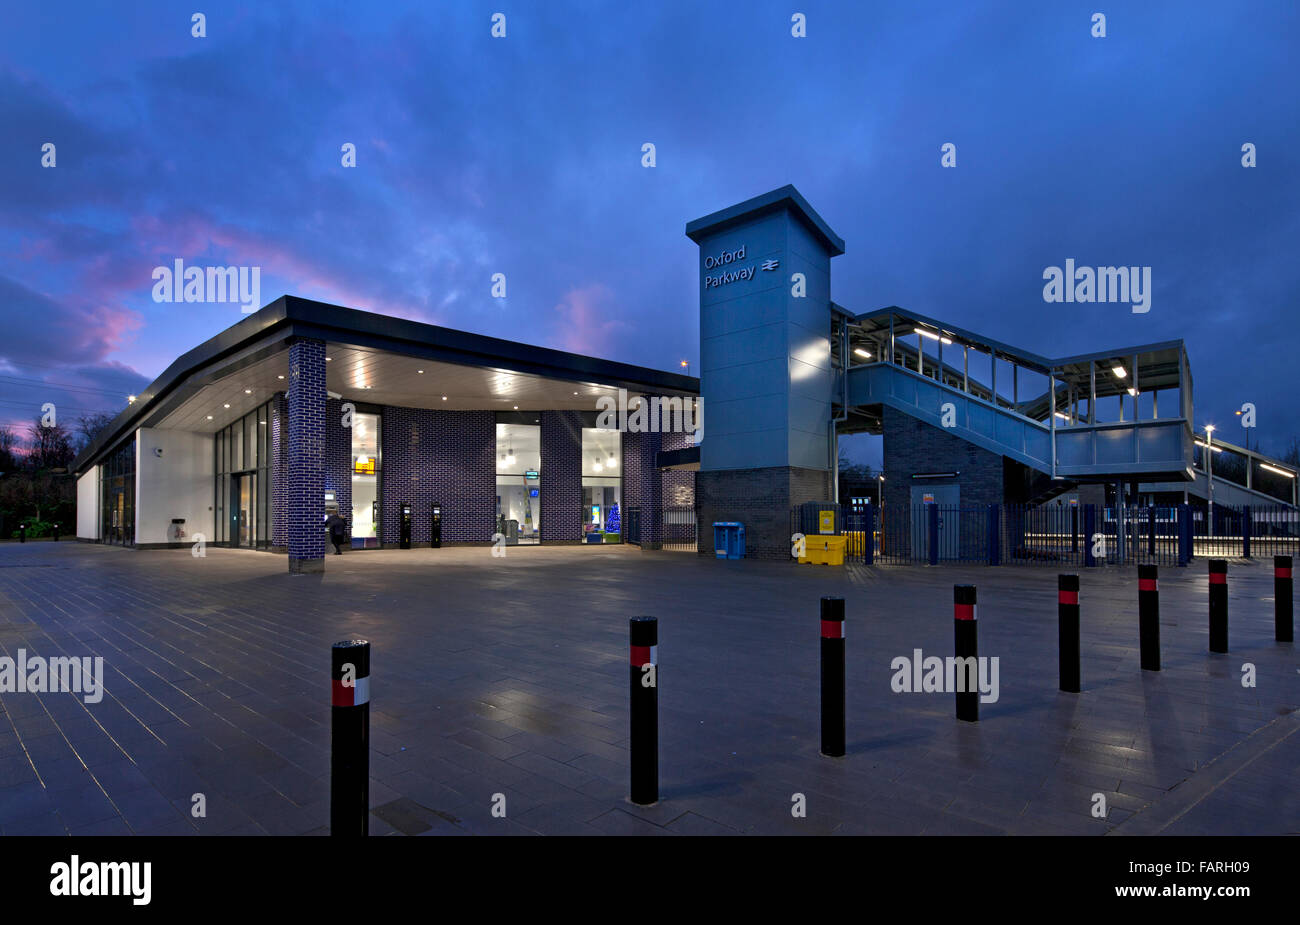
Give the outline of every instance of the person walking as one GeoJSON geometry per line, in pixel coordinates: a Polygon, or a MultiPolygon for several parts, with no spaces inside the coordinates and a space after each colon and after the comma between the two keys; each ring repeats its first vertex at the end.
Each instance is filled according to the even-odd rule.
{"type": "Polygon", "coordinates": [[[335,546],[335,555],[341,555],[341,546],[345,541],[345,537],[347,526],[346,520],[335,510],[327,519],[325,525],[329,531],[331,543],[335,546]]]}

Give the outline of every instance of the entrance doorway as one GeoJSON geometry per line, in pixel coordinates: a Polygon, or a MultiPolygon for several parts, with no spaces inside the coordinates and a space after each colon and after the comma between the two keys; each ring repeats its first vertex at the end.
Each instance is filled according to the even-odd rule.
{"type": "Polygon", "coordinates": [[[230,546],[254,548],[256,544],[256,510],[254,502],[257,497],[257,472],[233,473],[230,478],[231,491],[229,508],[231,520],[230,525],[230,546]]]}

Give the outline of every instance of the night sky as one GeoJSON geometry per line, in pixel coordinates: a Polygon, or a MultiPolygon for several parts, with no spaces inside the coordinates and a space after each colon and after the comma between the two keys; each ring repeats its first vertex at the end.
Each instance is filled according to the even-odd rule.
{"type": "Polygon", "coordinates": [[[1300,5],[1293,2],[1213,3],[660,2],[201,3],[8,3],[0,15],[0,422],[30,421],[51,400],[64,420],[84,410],[117,410],[182,353],[244,317],[236,304],[155,304],[151,274],[157,265],[261,266],[261,304],[287,293],[662,369],[699,359],[697,249],[683,234],[686,221],[792,182],[848,245],[832,263],[834,300],[857,313],[895,304],[1051,357],[1183,337],[1191,354],[1198,428],[1213,421],[1228,441],[1245,442],[1231,412],[1247,400],[1258,405],[1261,447],[1280,452],[1299,431],[1293,383],[1300,281],[1300,5]],[[1044,268],[1075,263],[1152,267],[1152,310],[1136,315],[1124,304],[1064,305],[1043,302],[1044,268]],[[807,14],[807,39],[789,35],[794,11],[807,14]],[[491,297],[492,274],[507,274],[507,299],[491,297]],[[207,38],[190,36],[194,9],[205,13],[207,38]],[[957,167],[940,167],[941,145],[956,144],[957,167]],[[506,13],[506,38],[491,37],[492,13],[506,13]],[[1106,13],[1106,38],[1091,36],[1093,12],[1106,13]],[[1242,144],[1256,145],[1258,167],[1242,167],[1242,144]],[[40,166],[44,143],[56,144],[57,167],[40,166]],[[342,144],[356,145],[357,167],[340,165],[342,144]],[[657,166],[641,166],[643,143],[657,146],[657,166]]]}

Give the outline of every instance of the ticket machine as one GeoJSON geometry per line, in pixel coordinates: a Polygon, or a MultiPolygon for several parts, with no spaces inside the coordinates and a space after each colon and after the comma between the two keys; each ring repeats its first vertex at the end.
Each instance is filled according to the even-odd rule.
{"type": "Polygon", "coordinates": [[[408,502],[402,502],[400,506],[399,539],[399,549],[412,549],[412,533],[413,505],[408,502]]]}
{"type": "Polygon", "coordinates": [[[442,504],[433,502],[431,514],[431,548],[440,548],[442,540],[442,504]]]}

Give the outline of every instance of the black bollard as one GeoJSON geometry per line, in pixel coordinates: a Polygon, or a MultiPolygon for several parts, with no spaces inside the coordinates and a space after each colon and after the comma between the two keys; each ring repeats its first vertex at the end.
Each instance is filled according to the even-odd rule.
{"type": "Polygon", "coordinates": [[[1281,642],[1293,642],[1293,610],[1292,557],[1288,555],[1275,555],[1274,560],[1275,619],[1275,640],[1281,642]]]}
{"type": "Polygon", "coordinates": [[[821,754],[840,758],[845,755],[845,674],[845,651],[844,598],[822,596],[820,608],[821,636],[821,754]]]}
{"type": "Polygon", "coordinates": [[[1140,645],[1140,662],[1142,670],[1161,671],[1158,576],[1158,567],[1154,565],[1139,565],[1138,570],[1139,637],[1140,645]]]}
{"type": "Polygon", "coordinates": [[[354,639],[335,643],[332,648],[331,794],[330,805],[330,829],[333,836],[367,836],[369,809],[369,724],[370,642],[354,639]]]}
{"type": "Polygon", "coordinates": [[[644,616],[630,619],[630,727],[631,802],[642,805],[649,805],[658,802],[657,638],[657,618],[644,616]]]}
{"type": "Polygon", "coordinates": [[[1061,691],[1079,693],[1081,682],[1080,659],[1080,629],[1079,578],[1077,574],[1060,574],[1058,578],[1058,638],[1059,686],[1061,691]]]}
{"type": "Polygon", "coordinates": [[[954,673],[956,684],[956,716],[959,721],[978,722],[978,706],[979,702],[976,607],[976,587],[972,585],[954,585],[954,618],[956,669],[954,673]],[[964,666],[974,666],[973,670],[964,670],[964,666]]]}
{"type": "Polygon", "coordinates": [[[1223,559],[1211,559],[1209,563],[1209,651],[1216,653],[1228,653],[1228,610],[1227,561],[1223,559]]]}

